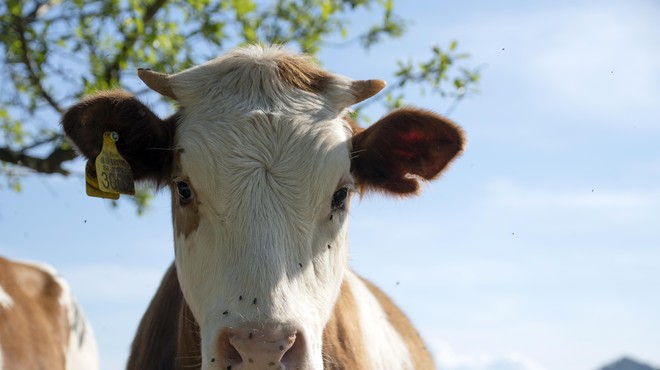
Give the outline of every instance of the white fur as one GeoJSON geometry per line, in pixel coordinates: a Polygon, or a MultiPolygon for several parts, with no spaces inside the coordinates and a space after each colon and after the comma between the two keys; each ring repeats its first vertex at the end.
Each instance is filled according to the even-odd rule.
{"type": "Polygon", "coordinates": [[[13,300],[5,290],[0,285],[0,307],[6,309],[8,309],[12,307],[14,303],[13,300]]]}
{"type": "Polygon", "coordinates": [[[59,299],[60,304],[65,308],[69,325],[69,334],[68,345],[64,350],[66,354],[66,370],[95,370],[99,368],[99,362],[97,346],[91,326],[83,315],[72,294],[68,283],[51,268],[47,267],[62,289],[59,299]]]}
{"type": "MultiPolygon", "coordinates": [[[[60,301],[63,302],[66,309],[70,329],[69,334],[68,346],[66,349],[66,370],[72,370],[85,369],[94,370],[99,368],[99,363],[98,352],[94,334],[92,328],[83,315],[81,310],[68,290],[67,284],[67,292],[63,290],[63,294],[60,301]]],[[[61,278],[60,283],[66,284],[61,278]]]]}
{"type": "MultiPolygon", "coordinates": [[[[351,98],[346,91],[350,82],[337,75],[328,96],[320,96],[291,88],[278,80],[274,58],[283,53],[281,49],[252,47],[227,55],[172,77],[174,90],[182,105],[182,117],[177,128],[175,147],[181,149],[181,172],[173,175],[188,182],[195,194],[200,220],[198,228],[187,237],[175,230],[176,265],[185,298],[201,327],[203,369],[211,368],[210,359],[216,357],[217,337],[221,329],[248,323],[277,324],[304,334],[307,357],[298,367],[313,370],[322,370],[321,339],[324,326],[329,318],[347,267],[346,212],[331,212],[332,195],[340,186],[352,186],[349,157],[351,129],[342,118],[351,98]]],[[[192,211],[190,206],[177,206],[173,212],[183,215],[192,211]]]]}
{"type": "Polygon", "coordinates": [[[353,273],[349,271],[346,276],[346,280],[349,284],[352,293],[356,302],[364,343],[368,343],[369,350],[365,351],[368,355],[371,361],[371,369],[394,370],[413,369],[412,360],[408,349],[402,337],[390,323],[385,312],[375,296],[371,292],[365,284],[353,273]]]}

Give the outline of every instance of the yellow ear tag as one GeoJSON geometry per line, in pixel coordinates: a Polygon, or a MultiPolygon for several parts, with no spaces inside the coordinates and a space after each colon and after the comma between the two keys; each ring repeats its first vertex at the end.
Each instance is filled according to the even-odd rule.
{"type": "Polygon", "coordinates": [[[109,199],[119,199],[120,195],[115,193],[105,192],[99,189],[99,186],[94,161],[88,160],[85,170],[86,189],[86,193],[88,196],[109,199]]]}
{"type": "Polygon", "coordinates": [[[110,193],[134,195],[135,193],[132,171],[128,163],[117,150],[115,143],[119,138],[118,133],[114,132],[105,132],[103,136],[103,147],[95,162],[99,190],[110,193]]]}

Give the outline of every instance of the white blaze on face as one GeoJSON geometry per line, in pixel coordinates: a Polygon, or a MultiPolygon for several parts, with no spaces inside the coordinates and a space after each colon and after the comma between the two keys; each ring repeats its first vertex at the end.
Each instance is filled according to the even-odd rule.
{"type": "MultiPolygon", "coordinates": [[[[175,146],[180,152],[176,160],[174,178],[191,186],[193,201],[181,203],[175,193],[173,201],[175,232],[176,265],[185,299],[201,327],[203,357],[213,350],[220,329],[248,323],[280,324],[295,329],[304,339],[308,359],[300,367],[322,368],[321,343],[322,332],[335,302],[347,263],[346,234],[346,210],[332,210],[332,195],[342,187],[353,187],[350,171],[350,127],[342,118],[345,112],[322,100],[319,96],[273,82],[278,77],[262,70],[253,77],[253,89],[265,88],[266,92],[273,92],[275,98],[264,103],[263,91],[250,101],[250,91],[240,90],[242,85],[222,86],[222,74],[213,74],[224,68],[210,66],[206,84],[215,79],[220,86],[208,89],[216,94],[200,96],[185,89],[190,83],[184,79],[186,72],[174,77],[175,92],[184,105],[176,133],[175,146]],[[231,100],[237,96],[248,99],[239,103],[231,100]],[[276,99],[282,94],[293,103],[276,99]],[[247,109],[232,111],[232,106],[241,106],[247,109]],[[299,106],[294,102],[306,102],[307,107],[299,106]],[[196,95],[196,101],[185,99],[196,95]]],[[[346,80],[336,76],[338,85],[345,86],[346,80]]]]}
{"type": "Polygon", "coordinates": [[[345,211],[335,212],[331,209],[332,195],[339,187],[351,185],[346,129],[340,121],[314,123],[298,122],[294,119],[254,112],[242,120],[208,130],[204,138],[200,136],[194,140],[219,140],[205,145],[186,145],[189,138],[182,138],[179,144],[185,150],[181,155],[182,176],[187,177],[196,197],[196,211],[180,209],[175,212],[197,212],[199,219],[197,229],[188,235],[176,233],[176,261],[184,293],[192,311],[201,324],[203,337],[216,335],[218,328],[248,322],[279,322],[293,325],[306,332],[306,339],[320,349],[320,337],[338,291],[346,261],[346,249],[342,248],[346,235],[345,211]]]}

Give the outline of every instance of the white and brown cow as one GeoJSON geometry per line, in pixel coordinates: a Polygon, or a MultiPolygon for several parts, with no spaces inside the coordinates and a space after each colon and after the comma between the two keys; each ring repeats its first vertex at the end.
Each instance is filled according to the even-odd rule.
{"type": "Polygon", "coordinates": [[[11,261],[0,257],[0,370],[96,370],[99,365],[96,345],[93,333],[74,300],[65,281],[58,276],[53,269],[47,266],[30,263],[11,261]]]}
{"type": "Polygon", "coordinates": [[[92,160],[100,153],[104,132],[118,133],[117,149],[130,164],[136,181],[145,180],[171,187],[175,253],[175,264],[166,275],[141,324],[129,361],[129,369],[329,369],[433,369],[432,357],[406,318],[381,291],[348,269],[347,218],[351,194],[373,191],[400,196],[417,194],[420,181],[434,179],[463,148],[462,130],[446,119],[428,111],[405,107],[389,114],[364,131],[347,119],[350,106],[377,93],[385,84],[380,80],[354,81],[319,68],[308,58],[277,47],[249,46],[172,76],[141,69],[139,75],[150,88],[178,102],[179,112],[164,121],[130,94],[120,91],[104,92],[86,99],[70,109],[63,118],[63,129],[81,153],[92,160]]]}

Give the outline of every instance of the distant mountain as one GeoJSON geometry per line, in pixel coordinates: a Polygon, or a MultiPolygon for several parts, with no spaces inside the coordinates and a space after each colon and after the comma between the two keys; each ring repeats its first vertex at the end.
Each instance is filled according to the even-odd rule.
{"type": "Polygon", "coordinates": [[[598,370],[660,370],[660,369],[652,367],[648,365],[640,363],[630,358],[625,357],[609,365],[605,366],[598,370]]]}

